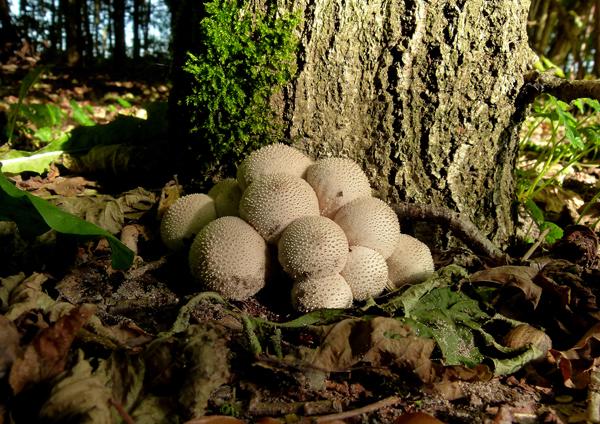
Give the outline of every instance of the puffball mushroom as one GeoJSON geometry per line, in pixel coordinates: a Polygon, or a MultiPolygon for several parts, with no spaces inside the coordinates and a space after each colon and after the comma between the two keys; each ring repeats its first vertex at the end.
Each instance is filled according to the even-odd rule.
{"type": "Polygon", "coordinates": [[[359,246],[368,247],[378,252],[386,259],[391,255],[397,244],[400,234],[400,226],[397,216],[390,206],[380,199],[372,197],[361,197],[350,202],[341,207],[336,214],[334,220],[344,231],[348,239],[350,246],[359,246]]]}
{"type": "Polygon", "coordinates": [[[210,189],[207,195],[214,199],[215,206],[217,217],[228,216],[238,216],[239,212],[239,203],[242,195],[242,191],[236,179],[228,178],[220,181],[210,189]]]}
{"type": "Polygon", "coordinates": [[[345,233],[335,222],[328,218],[321,216],[305,216],[291,222],[283,232],[278,243],[278,259],[285,272],[295,279],[310,277],[314,278],[323,277],[339,273],[345,266],[348,255],[349,246],[345,233]]]}
{"type": "Polygon", "coordinates": [[[349,286],[340,274],[336,274],[319,278],[309,278],[296,281],[293,286],[292,291],[292,302],[295,308],[301,312],[309,312],[313,310],[325,308],[346,308],[351,306],[353,301],[352,292],[349,286]]]}
{"type": "Polygon", "coordinates": [[[401,234],[396,247],[390,257],[387,258],[388,271],[388,275],[390,282],[390,288],[397,288],[407,284],[413,284],[421,282],[428,278],[434,272],[434,264],[430,250],[426,244],[411,236],[406,234],[401,234]]]}
{"type": "Polygon", "coordinates": [[[171,205],[163,216],[160,228],[161,238],[164,244],[171,250],[179,250],[184,247],[184,240],[193,238],[206,224],[216,219],[216,214],[215,205],[213,199],[205,194],[190,194],[180,198],[171,205]]]}
{"type": "Polygon", "coordinates": [[[316,162],[307,169],[306,175],[306,179],[316,192],[319,202],[321,215],[332,218],[340,207],[357,198],[371,195],[371,188],[368,178],[359,165],[350,159],[344,158],[326,158],[316,162]]]}
{"type": "Polygon", "coordinates": [[[302,178],[304,178],[307,169],[314,161],[295,148],[282,144],[271,144],[252,152],[240,165],[237,170],[237,180],[243,190],[247,188],[250,184],[262,175],[279,174],[286,174],[302,178]]]}
{"type": "Polygon", "coordinates": [[[239,209],[240,217],[252,225],[267,242],[272,244],[277,242],[283,230],[296,219],[304,216],[319,215],[318,199],[312,187],[302,178],[285,174],[273,174],[262,176],[254,181],[245,191],[242,196],[239,209]]]}
{"type": "Polygon", "coordinates": [[[239,217],[225,216],[212,221],[199,232],[192,243],[189,254],[189,263],[191,274],[200,281],[205,289],[218,292],[227,299],[244,300],[254,295],[265,286],[269,260],[269,251],[266,242],[251,226],[239,217]]]}
{"type": "Polygon", "coordinates": [[[361,246],[352,246],[350,251],[346,265],[340,273],[352,290],[353,298],[360,301],[377,296],[383,292],[388,284],[388,269],[385,258],[375,250],[361,246]]]}

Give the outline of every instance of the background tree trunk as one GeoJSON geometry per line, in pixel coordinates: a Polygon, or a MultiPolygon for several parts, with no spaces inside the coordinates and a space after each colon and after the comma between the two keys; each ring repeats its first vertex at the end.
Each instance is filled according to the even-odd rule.
{"type": "MultiPolygon", "coordinates": [[[[524,82],[524,74],[535,58],[527,43],[526,27],[529,1],[511,0],[311,0],[276,0],[281,11],[296,11],[304,18],[299,29],[300,43],[297,77],[272,101],[291,140],[313,156],[345,155],[361,163],[380,197],[389,201],[409,201],[448,207],[464,214],[498,243],[506,242],[514,233],[514,171],[518,148],[518,130],[524,105],[518,105],[518,95],[524,82]]],[[[251,7],[263,9],[274,3],[267,0],[250,0],[251,7]]]]}
{"type": "Polygon", "coordinates": [[[126,56],[125,26],[125,0],[112,0],[112,11],[114,34],[113,59],[116,65],[120,66],[125,62],[126,56]]]}

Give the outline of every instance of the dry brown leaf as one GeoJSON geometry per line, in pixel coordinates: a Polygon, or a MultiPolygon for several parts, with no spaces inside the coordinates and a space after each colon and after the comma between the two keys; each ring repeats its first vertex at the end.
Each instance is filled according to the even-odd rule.
{"type": "Polygon", "coordinates": [[[238,419],[230,416],[206,416],[204,417],[196,418],[185,422],[184,424],[244,424],[244,421],[238,419]]]}
{"type": "Polygon", "coordinates": [[[2,315],[0,315],[0,379],[3,379],[8,372],[12,364],[17,357],[20,350],[19,345],[20,339],[20,335],[15,325],[9,319],[2,315]]]}
{"type": "Polygon", "coordinates": [[[49,327],[38,333],[24,351],[14,362],[9,375],[9,383],[16,395],[25,388],[55,376],[64,370],[68,351],[78,331],[94,313],[95,307],[91,305],[82,305],[73,309],[49,327]]]}
{"type": "Polygon", "coordinates": [[[423,381],[430,381],[432,377],[432,367],[430,356],[435,344],[433,340],[416,336],[409,327],[392,318],[378,317],[371,320],[353,319],[347,319],[333,325],[329,328],[321,345],[317,350],[311,363],[316,367],[330,372],[346,370],[360,362],[365,362],[375,367],[388,367],[393,366],[411,370],[423,381]]]}
{"type": "Polygon", "coordinates": [[[590,373],[596,367],[600,366],[600,323],[598,323],[591,328],[585,334],[571,349],[564,351],[551,350],[551,353],[562,375],[566,387],[579,389],[583,389],[587,387],[590,381],[590,373]]]}

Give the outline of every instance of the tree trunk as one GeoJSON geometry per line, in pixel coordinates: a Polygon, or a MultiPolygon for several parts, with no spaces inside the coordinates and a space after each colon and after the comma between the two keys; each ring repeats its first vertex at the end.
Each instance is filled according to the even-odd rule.
{"type": "MultiPolygon", "coordinates": [[[[514,172],[518,149],[518,131],[525,105],[519,105],[519,92],[524,83],[524,75],[535,58],[528,45],[526,30],[529,1],[509,0],[277,0],[277,5],[281,11],[297,11],[303,19],[298,30],[300,42],[297,77],[272,101],[290,139],[313,157],[343,155],[358,161],[367,172],[378,196],[391,202],[407,201],[448,207],[467,216],[485,233],[502,245],[514,234],[514,172]]],[[[263,9],[274,2],[266,0],[250,0],[251,7],[263,9]]]]}
{"type": "Polygon", "coordinates": [[[67,65],[73,67],[79,66],[81,62],[83,50],[83,38],[81,20],[81,4],[80,0],[61,0],[62,4],[61,6],[63,13],[66,38],[66,45],[67,65]]]}
{"type": "Polygon", "coordinates": [[[140,39],[141,21],[143,10],[143,0],[133,0],[133,35],[132,56],[134,59],[138,59],[140,55],[140,39]]]}
{"type": "Polygon", "coordinates": [[[113,8],[113,22],[114,36],[113,59],[116,65],[121,65],[124,63],[126,56],[125,27],[125,0],[112,0],[113,8]]]}
{"type": "Polygon", "coordinates": [[[19,36],[15,26],[13,24],[11,17],[9,4],[8,4],[7,0],[0,0],[0,22],[1,26],[0,31],[0,59],[2,60],[6,59],[5,55],[8,56],[16,49],[19,41],[19,36]]]}

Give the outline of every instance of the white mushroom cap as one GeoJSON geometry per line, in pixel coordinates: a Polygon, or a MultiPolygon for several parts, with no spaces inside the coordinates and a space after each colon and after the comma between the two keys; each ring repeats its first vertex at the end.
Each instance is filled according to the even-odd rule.
{"type": "Polygon", "coordinates": [[[434,264],[430,250],[427,245],[412,236],[402,233],[396,247],[391,256],[387,258],[389,280],[392,288],[397,288],[406,284],[413,284],[421,282],[428,278],[434,272],[434,264]]]}
{"type": "Polygon", "coordinates": [[[190,194],[180,198],[171,205],[163,216],[160,228],[161,237],[164,244],[171,250],[178,250],[184,247],[184,240],[191,239],[207,224],[216,218],[216,213],[213,199],[205,194],[190,194]]]}
{"type": "Polygon", "coordinates": [[[381,254],[384,258],[388,258],[392,253],[396,246],[400,235],[400,228],[397,216],[390,206],[380,199],[372,197],[363,197],[354,200],[340,208],[335,216],[334,220],[345,232],[349,242],[350,246],[361,246],[368,247],[375,250],[381,254]]]}
{"type": "Polygon", "coordinates": [[[344,232],[335,222],[328,218],[320,216],[305,216],[297,219],[287,226],[280,238],[278,244],[278,255],[279,261],[283,268],[292,278],[297,279],[310,277],[315,278],[337,274],[343,269],[347,259],[349,248],[347,239],[344,232]]]}
{"type": "Polygon", "coordinates": [[[296,281],[293,286],[292,291],[292,303],[297,310],[303,312],[307,312],[318,309],[327,308],[346,308],[352,306],[352,292],[349,286],[341,275],[336,274],[326,277],[305,279],[296,281]]]}
{"type": "Polygon", "coordinates": [[[240,165],[237,170],[237,179],[242,189],[246,189],[252,182],[262,175],[277,174],[281,173],[304,178],[307,169],[313,162],[311,159],[295,148],[282,144],[271,144],[252,152],[240,165]]]}
{"type": "Polygon", "coordinates": [[[377,296],[383,292],[388,284],[388,268],[385,259],[376,250],[361,246],[354,246],[350,248],[348,260],[345,267],[340,273],[344,278],[351,289],[355,300],[365,300],[371,297],[377,296]]]}
{"type": "Polygon", "coordinates": [[[214,199],[217,217],[228,216],[239,216],[239,203],[242,195],[242,191],[236,179],[231,178],[227,178],[214,185],[208,193],[208,196],[214,199]]]}
{"type": "Polygon", "coordinates": [[[304,216],[319,215],[318,200],[314,191],[308,183],[301,178],[285,174],[272,174],[263,176],[255,181],[246,189],[241,198],[239,211],[241,217],[249,223],[270,243],[276,243],[284,229],[294,220],[304,216]]]}
{"type": "Polygon", "coordinates": [[[344,158],[328,158],[319,160],[309,167],[306,173],[306,179],[316,192],[319,202],[321,215],[333,218],[335,214],[340,207],[357,198],[371,195],[371,188],[368,178],[359,165],[350,159],[344,158]]]}
{"type": "Polygon", "coordinates": [[[267,244],[261,236],[247,223],[238,217],[226,216],[212,221],[198,233],[191,246],[189,254],[189,262],[191,274],[200,281],[205,289],[218,292],[227,299],[244,300],[254,295],[265,286],[269,261],[269,253],[267,244]]]}

